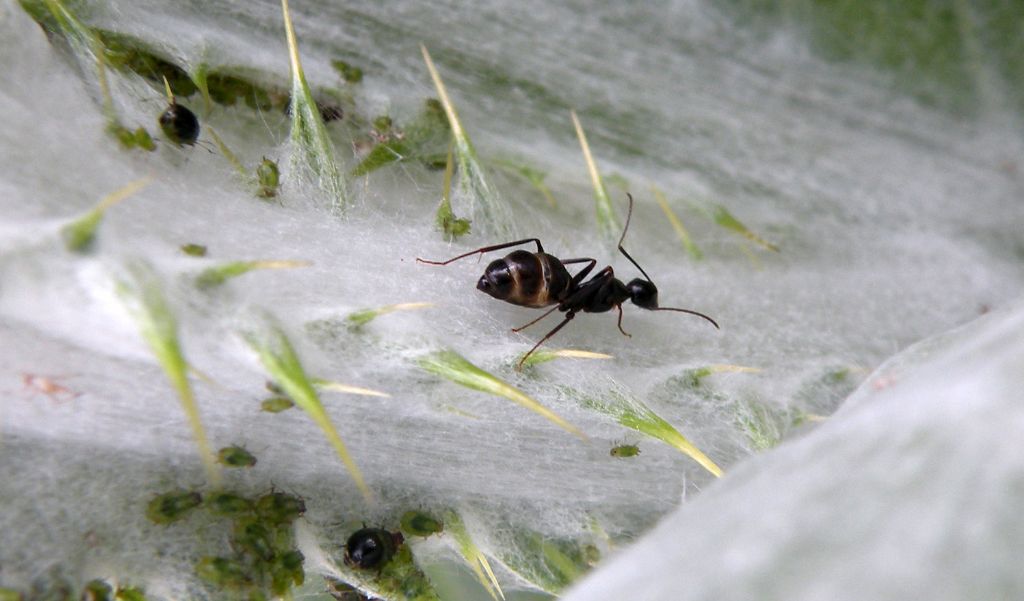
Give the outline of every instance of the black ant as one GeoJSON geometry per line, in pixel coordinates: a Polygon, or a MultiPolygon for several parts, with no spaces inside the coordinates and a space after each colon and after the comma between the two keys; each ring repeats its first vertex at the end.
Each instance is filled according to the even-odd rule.
{"type": "Polygon", "coordinates": [[[692,314],[705,319],[719,329],[718,325],[711,317],[693,310],[658,306],[658,290],[647,274],[627,252],[622,245],[628,229],[633,207],[633,197],[627,193],[629,205],[625,226],[617,248],[643,275],[644,279],[636,278],[625,284],[615,277],[612,266],[607,266],[585,281],[598,262],[592,258],[578,258],[562,260],[545,252],[539,239],[531,238],[480,248],[444,261],[433,261],[417,258],[418,262],[436,265],[445,265],[466,257],[529,243],[536,243],[537,251],[516,250],[489,264],[478,281],[477,288],[497,299],[518,305],[536,308],[554,306],[539,317],[512,331],[518,332],[538,322],[556,310],[566,313],[564,320],[550,331],[523,356],[517,365],[519,370],[530,355],[574,318],[577,312],[596,313],[606,312],[614,308],[618,310],[618,327],[624,336],[631,337],[622,327],[622,303],[629,300],[641,308],[656,311],[674,311],[692,314]],[[577,273],[571,276],[565,266],[580,263],[588,264],[577,273]]]}

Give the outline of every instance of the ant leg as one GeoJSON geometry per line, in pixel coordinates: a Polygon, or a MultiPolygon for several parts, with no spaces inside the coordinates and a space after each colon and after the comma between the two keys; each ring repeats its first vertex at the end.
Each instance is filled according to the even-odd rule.
{"type": "Polygon", "coordinates": [[[618,250],[643,274],[647,281],[653,283],[650,277],[628,253],[622,245],[629,226],[634,202],[631,194],[627,193],[629,205],[626,223],[618,244],[618,250]]]}
{"type": "Polygon", "coordinates": [[[621,306],[621,304],[616,305],[618,312],[618,328],[622,334],[626,336],[631,338],[631,334],[627,333],[622,327],[622,323],[623,313],[621,306]]]}
{"type": "Polygon", "coordinates": [[[525,361],[536,349],[553,336],[575,317],[575,312],[571,311],[566,314],[565,319],[558,325],[554,328],[539,341],[521,358],[516,367],[516,371],[521,371],[525,361]]]}
{"type": "Polygon", "coordinates": [[[575,259],[560,260],[563,265],[578,263],[588,262],[589,264],[572,277],[569,289],[573,289],[579,285],[593,269],[596,265],[596,260],[591,258],[573,258],[575,259]]]}
{"type": "Polygon", "coordinates": [[[436,261],[428,260],[417,257],[416,260],[418,262],[435,265],[447,265],[457,260],[476,254],[482,254],[488,252],[494,251],[532,242],[537,244],[538,253],[544,252],[540,240],[536,238],[531,238],[512,242],[495,245],[481,248],[468,252],[445,261],[436,261]]]}
{"type": "Polygon", "coordinates": [[[520,327],[512,329],[512,332],[519,332],[536,323],[540,321],[546,317],[559,308],[559,305],[556,305],[538,317],[526,324],[520,327]]]}

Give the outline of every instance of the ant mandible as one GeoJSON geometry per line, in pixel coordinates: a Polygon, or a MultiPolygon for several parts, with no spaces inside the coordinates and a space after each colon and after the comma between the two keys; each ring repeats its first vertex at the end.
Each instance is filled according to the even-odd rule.
{"type": "Polygon", "coordinates": [[[418,262],[443,266],[463,258],[524,244],[535,243],[538,251],[516,250],[489,264],[478,281],[477,288],[495,298],[517,305],[536,308],[554,306],[539,317],[512,331],[518,332],[540,321],[556,310],[566,313],[564,319],[531,348],[516,365],[520,370],[525,361],[536,349],[553,336],[575,317],[577,312],[594,313],[608,312],[613,308],[618,310],[618,327],[624,336],[631,337],[622,327],[622,303],[629,300],[641,308],[654,311],[674,311],[692,314],[705,319],[717,328],[718,324],[710,317],[692,309],[658,307],[658,290],[647,274],[627,252],[622,245],[629,226],[633,205],[633,197],[627,193],[629,207],[623,232],[617,248],[643,275],[644,279],[636,278],[625,284],[615,277],[613,267],[607,266],[585,281],[598,262],[592,258],[578,258],[562,260],[545,252],[539,239],[531,238],[480,248],[444,261],[433,261],[417,258],[418,262]],[[566,266],[581,263],[588,264],[575,275],[570,275],[566,266]]]}

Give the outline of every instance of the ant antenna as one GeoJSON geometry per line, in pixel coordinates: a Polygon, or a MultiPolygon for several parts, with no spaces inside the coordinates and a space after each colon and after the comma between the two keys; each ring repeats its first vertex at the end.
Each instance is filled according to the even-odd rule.
{"type": "Polygon", "coordinates": [[[711,323],[716,329],[720,329],[718,323],[710,317],[697,311],[688,309],[664,307],[659,307],[649,310],[660,311],[673,311],[687,313],[703,318],[711,323]]]}
{"type": "MultiPolygon", "coordinates": [[[[622,235],[619,241],[618,250],[643,274],[647,281],[653,285],[653,282],[649,276],[643,269],[628,253],[622,245],[628,229],[631,217],[634,201],[632,195],[627,192],[627,196],[629,203],[626,221],[622,235]]],[[[661,311],[671,311],[687,313],[703,318],[712,324],[717,329],[721,329],[716,321],[707,315],[693,310],[679,308],[663,307],[658,307],[650,310],[661,311]]]]}
{"type": "Polygon", "coordinates": [[[632,195],[627,192],[628,203],[628,208],[627,217],[623,232],[618,244],[618,250],[642,273],[647,281],[653,283],[650,277],[628,253],[622,245],[630,223],[634,201],[632,195]]]}

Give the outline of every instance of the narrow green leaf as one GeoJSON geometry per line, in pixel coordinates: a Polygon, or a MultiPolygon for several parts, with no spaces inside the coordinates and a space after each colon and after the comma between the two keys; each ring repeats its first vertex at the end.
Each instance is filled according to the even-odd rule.
{"type": "Polygon", "coordinates": [[[471,568],[478,580],[495,601],[506,598],[491,568],[488,560],[473,541],[460,515],[454,511],[447,511],[445,518],[445,523],[448,531],[455,539],[459,552],[471,568]]]}
{"type": "Polygon", "coordinates": [[[351,328],[359,328],[380,316],[397,311],[412,310],[433,306],[433,303],[421,302],[414,302],[410,303],[402,303],[384,306],[372,309],[366,309],[354,312],[347,316],[346,319],[351,328]]]}
{"type": "Polygon", "coordinates": [[[60,230],[67,250],[74,252],[85,252],[91,247],[95,239],[96,232],[102,220],[106,210],[134,194],[149,184],[152,179],[151,177],[145,177],[130,183],[103,198],[96,206],[77,219],[67,224],[60,230]]]}
{"type": "Polygon", "coordinates": [[[306,261],[282,260],[254,260],[231,262],[205,269],[196,278],[196,285],[202,289],[209,289],[220,285],[231,278],[239,276],[254,270],[267,269],[282,269],[304,267],[312,264],[306,261]]]}
{"type": "Polygon", "coordinates": [[[301,63],[295,34],[288,7],[288,0],[281,0],[282,10],[285,24],[292,79],[291,102],[290,108],[292,119],[291,129],[292,153],[292,172],[308,171],[317,176],[320,188],[331,198],[331,208],[336,211],[341,211],[348,202],[345,182],[336,160],[334,150],[320,112],[305,78],[301,63]]]}
{"type": "Polygon", "coordinates": [[[556,350],[538,349],[528,356],[522,364],[525,367],[534,365],[554,360],[558,358],[599,359],[610,359],[613,357],[607,354],[575,349],[560,349],[556,350]]]}
{"type": "Polygon", "coordinates": [[[469,220],[457,218],[452,211],[451,202],[451,184],[454,167],[454,137],[449,145],[446,161],[445,171],[442,189],[442,197],[435,218],[437,226],[444,232],[446,240],[451,241],[462,235],[469,233],[470,227],[469,220]]]}
{"type": "Polygon", "coordinates": [[[662,441],[690,457],[718,478],[722,475],[722,470],[709,458],[689,441],[674,427],[639,400],[617,391],[611,391],[604,401],[586,397],[581,399],[584,406],[614,418],[622,425],[662,441]]]}
{"type": "Polygon", "coordinates": [[[446,89],[426,47],[421,45],[422,54],[447,116],[454,138],[459,180],[459,190],[469,197],[469,220],[480,225],[488,233],[510,238],[515,236],[515,230],[509,209],[487,182],[475,150],[460,121],[446,89]],[[480,215],[476,214],[479,205],[480,215]]]}
{"type": "Polygon", "coordinates": [[[496,160],[493,164],[509,172],[520,176],[528,181],[548,202],[552,208],[557,208],[557,203],[549,188],[544,181],[547,174],[528,165],[508,160],[496,160]]]}
{"type": "Polygon", "coordinates": [[[509,399],[539,414],[560,427],[582,439],[587,440],[586,435],[532,398],[513,386],[474,365],[456,352],[449,350],[444,350],[425,356],[419,360],[419,366],[424,370],[468,388],[509,399]]]}
{"type": "Polygon", "coordinates": [[[700,260],[703,256],[702,252],[692,240],[688,232],[679,218],[669,205],[662,191],[653,185],[652,190],[656,200],[678,236],[685,249],[694,260],[700,260]]]}
{"type": "Polygon", "coordinates": [[[214,129],[207,125],[206,130],[211,137],[221,153],[233,168],[244,178],[249,178],[250,174],[231,150],[227,146],[214,129]]]}
{"type": "Polygon", "coordinates": [[[332,445],[358,487],[367,503],[372,504],[374,498],[362,475],[325,410],[293,347],[283,331],[275,326],[268,326],[263,332],[246,334],[245,339],[258,355],[265,369],[290,399],[307,413],[322,430],[332,445]]]}
{"type": "Polygon", "coordinates": [[[710,211],[711,218],[716,224],[724,228],[737,233],[743,236],[749,240],[773,252],[779,252],[779,248],[775,245],[768,242],[749,229],[729,212],[724,206],[715,204],[710,211]]]}
{"type": "Polygon", "coordinates": [[[178,336],[177,321],[165,299],[154,274],[148,266],[138,263],[129,267],[131,278],[117,283],[117,291],[139,328],[142,336],[161,365],[168,379],[177,393],[192,429],[193,435],[206,471],[209,484],[215,488],[220,486],[221,475],[206,435],[188,377],[188,366],[181,349],[178,336]]]}
{"type": "Polygon", "coordinates": [[[319,389],[324,391],[335,392],[365,396],[372,396],[377,397],[390,398],[389,394],[377,390],[349,385],[338,382],[318,379],[314,379],[313,384],[319,389]]]}
{"type": "Polygon", "coordinates": [[[598,228],[603,238],[611,244],[618,238],[621,231],[621,226],[615,213],[604,183],[593,157],[583,128],[574,110],[571,115],[580,143],[594,190],[598,228]]]}

